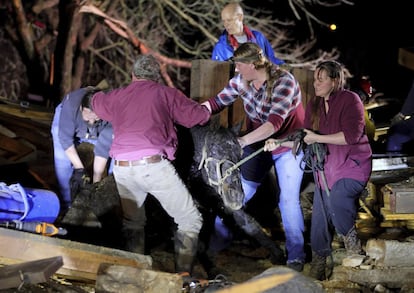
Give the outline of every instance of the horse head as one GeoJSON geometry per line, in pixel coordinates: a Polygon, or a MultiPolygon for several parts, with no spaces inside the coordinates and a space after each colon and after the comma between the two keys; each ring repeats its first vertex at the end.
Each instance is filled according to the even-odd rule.
{"type": "Polygon", "coordinates": [[[211,121],[207,126],[196,126],[191,129],[194,143],[194,161],[198,164],[198,168],[201,173],[202,178],[204,182],[213,188],[220,197],[226,207],[232,210],[237,210],[242,207],[244,199],[244,194],[242,189],[240,169],[235,166],[241,159],[242,150],[237,140],[238,129],[234,128],[227,128],[220,126],[216,121],[211,121]]]}

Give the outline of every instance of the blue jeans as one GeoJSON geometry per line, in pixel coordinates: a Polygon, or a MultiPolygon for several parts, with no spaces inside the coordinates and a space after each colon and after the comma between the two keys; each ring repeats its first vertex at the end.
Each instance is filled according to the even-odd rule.
{"type": "MultiPolygon", "coordinates": [[[[278,204],[285,233],[286,242],[287,262],[299,261],[305,262],[304,239],[304,221],[300,201],[300,191],[303,175],[303,171],[300,167],[300,163],[303,156],[303,152],[296,157],[289,151],[275,155],[271,155],[268,153],[262,153],[246,162],[242,167],[242,184],[245,195],[245,204],[253,197],[265,176],[272,165],[275,167],[280,191],[278,204]]],[[[231,233],[220,219],[216,219],[215,225],[216,233],[222,237],[226,236],[231,238],[231,233]]],[[[250,155],[254,150],[246,148],[244,156],[250,155]]]]}
{"type": "MultiPolygon", "coordinates": [[[[59,187],[59,194],[63,210],[71,206],[72,201],[69,183],[71,177],[73,172],[73,167],[63,148],[60,143],[58,134],[59,132],[59,124],[60,116],[62,108],[62,104],[59,104],[55,110],[54,118],[53,118],[51,131],[52,135],[54,152],[54,165],[56,177],[59,187]]],[[[88,143],[95,145],[97,141],[93,139],[81,139],[76,142],[74,140],[74,145],[78,145],[83,142],[88,143]]],[[[108,172],[110,174],[112,173],[113,165],[112,159],[108,172]]]]}

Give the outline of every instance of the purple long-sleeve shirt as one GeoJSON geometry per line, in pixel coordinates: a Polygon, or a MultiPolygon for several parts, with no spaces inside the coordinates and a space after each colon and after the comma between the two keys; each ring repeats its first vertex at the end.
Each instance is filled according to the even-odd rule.
{"type": "MultiPolygon", "coordinates": [[[[320,110],[319,133],[327,135],[337,133],[343,131],[347,145],[341,145],[327,144],[327,151],[324,168],[324,172],[329,189],[340,179],[345,178],[368,182],[372,168],[372,153],[368,138],[365,132],[364,107],[361,100],[357,94],[347,90],[343,90],[334,94],[329,97],[329,110],[326,115],[324,105],[324,99],[320,97],[320,110]]],[[[306,108],[305,117],[305,128],[312,129],[310,118],[311,118],[311,106],[309,103],[306,108]]],[[[319,177],[319,185],[323,187],[321,179],[319,177]]]]}
{"type": "Polygon", "coordinates": [[[179,90],[148,80],[138,80],[123,88],[113,90],[107,93],[99,92],[94,95],[92,101],[92,108],[98,116],[112,123],[114,135],[110,156],[118,160],[135,160],[147,156],[158,154],[166,155],[171,160],[175,159],[175,154],[178,143],[175,123],[188,128],[206,123],[210,118],[210,113],[206,107],[187,97],[179,90]]]}

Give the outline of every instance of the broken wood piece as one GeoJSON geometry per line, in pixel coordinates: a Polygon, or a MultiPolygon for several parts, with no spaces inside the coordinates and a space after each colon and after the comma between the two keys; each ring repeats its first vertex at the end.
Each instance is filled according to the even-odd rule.
{"type": "Polygon", "coordinates": [[[375,265],[379,267],[414,267],[414,256],[412,252],[414,249],[414,242],[402,242],[394,240],[374,239],[369,239],[366,244],[366,248],[365,248],[367,256],[374,260],[375,265]]]}
{"type": "Polygon", "coordinates": [[[235,285],[229,288],[222,289],[217,291],[219,293],[255,293],[268,292],[269,289],[276,287],[281,284],[287,282],[294,277],[294,272],[281,275],[272,275],[257,279],[246,282],[241,284],[235,285]]]}
{"type": "Polygon", "coordinates": [[[390,289],[395,288],[402,288],[404,287],[413,288],[414,282],[412,277],[414,273],[414,268],[410,267],[403,268],[386,268],[367,270],[358,270],[352,269],[348,271],[349,275],[348,276],[349,281],[355,283],[371,288],[375,287],[375,285],[380,284],[390,289]]]}
{"type": "Polygon", "coordinates": [[[152,268],[152,258],[148,255],[142,255],[121,250],[98,246],[56,238],[47,237],[26,232],[0,228],[0,263],[5,264],[11,264],[56,256],[62,256],[64,264],[56,273],[68,279],[81,280],[96,280],[98,269],[101,263],[109,263],[148,269],[152,268]]]}
{"type": "Polygon", "coordinates": [[[0,268],[0,289],[17,288],[23,284],[36,284],[46,282],[63,264],[63,260],[61,256],[51,257],[52,258],[43,259],[12,265],[5,266],[0,268]]]}
{"type": "Polygon", "coordinates": [[[346,256],[342,261],[342,265],[346,267],[356,267],[360,266],[363,262],[365,257],[364,255],[360,255],[354,254],[355,255],[346,256]]]}
{"type": "Polygon", "coordinates": [[[126,266],[106,264],[104,263],[100,265],[96,282],[95,289],[97,293],[106,293],[131,292],[154,293],[162,292],[167,293],[172,293],[181,292],[183,288],[183,284],[182,277],[177,274],[137,268],[126,266]]]}
{"type": "Polygon", "coordinates": [[[18,160],[35,151],[36,150],[32,148],[17,139],[8,137],[4,135],[0,134],[0,148],[10,153],[8,157],[9,160],[14,161],[18,161],[18,160]]]}

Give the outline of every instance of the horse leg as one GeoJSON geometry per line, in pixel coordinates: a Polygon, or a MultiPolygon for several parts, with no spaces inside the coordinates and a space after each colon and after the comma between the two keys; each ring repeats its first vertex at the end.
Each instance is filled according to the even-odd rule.
{"type": "Polygon", "coordinates": [[[260,245],[268,249],[271,255],[270,259],[273,264],[286,264],[286,258],[283,250],[271,239],[265,234],[261,226],[253,217],[248,214],[242,209],[238,210],[231,212],[236,223],[243,231],[253,239],[257,241],[260,245]]]}

